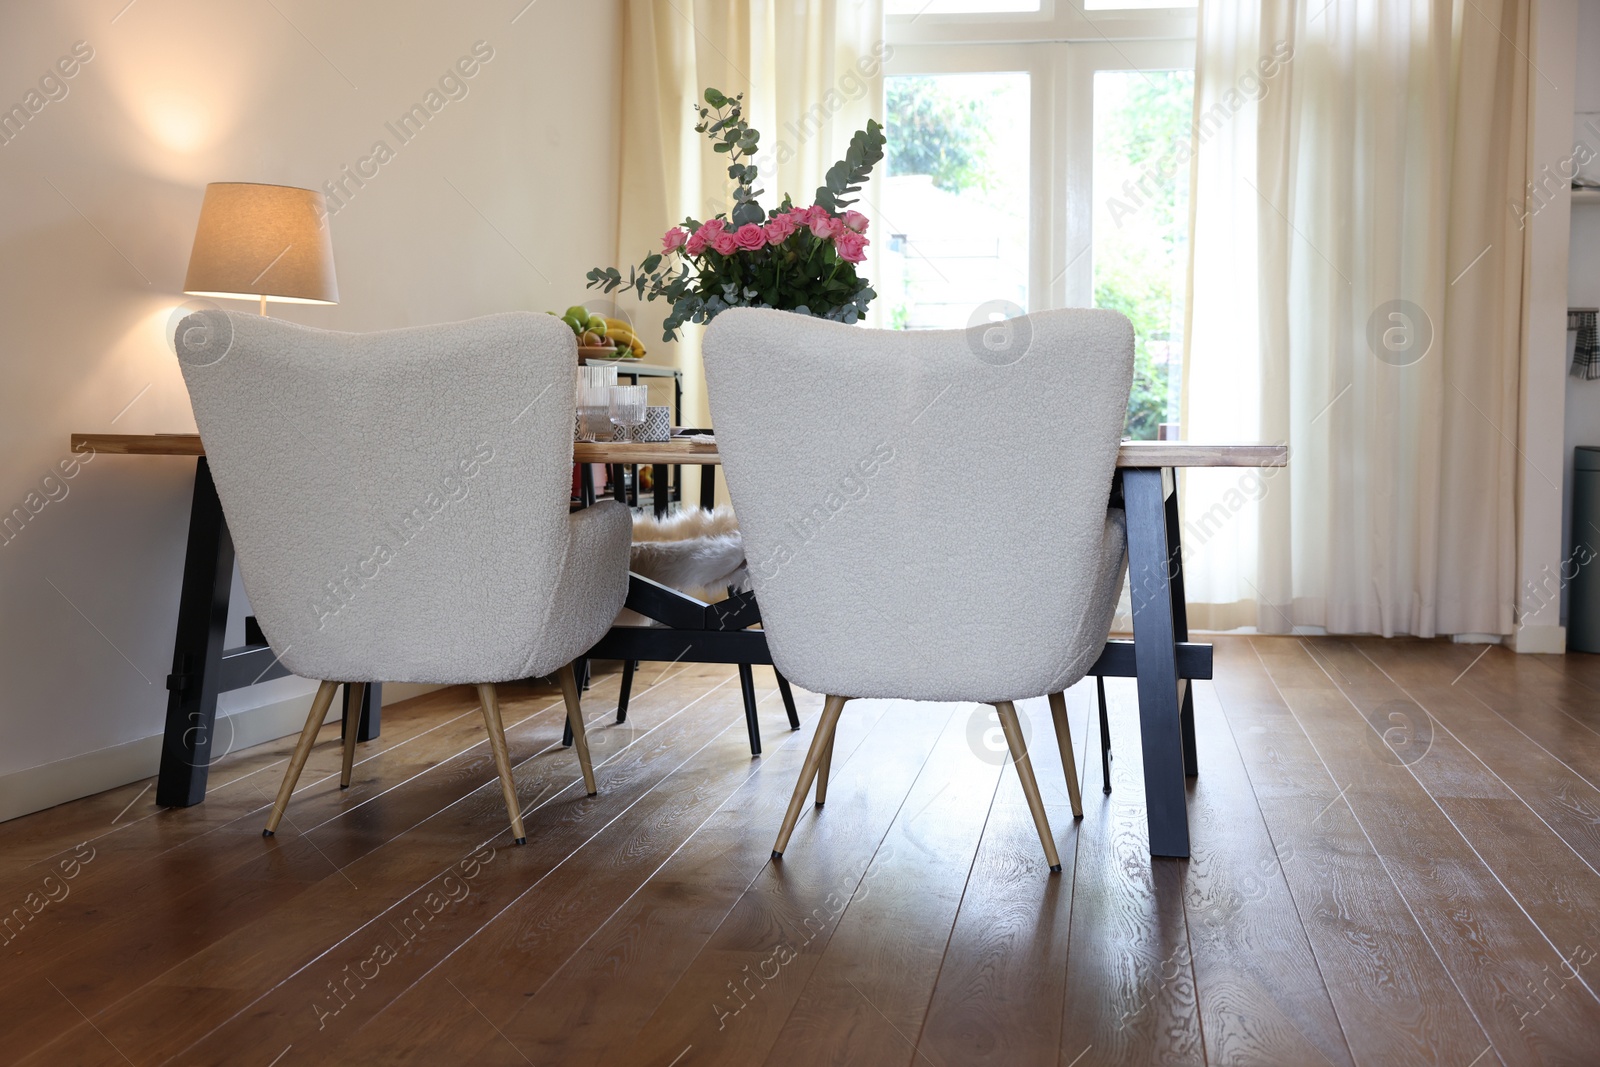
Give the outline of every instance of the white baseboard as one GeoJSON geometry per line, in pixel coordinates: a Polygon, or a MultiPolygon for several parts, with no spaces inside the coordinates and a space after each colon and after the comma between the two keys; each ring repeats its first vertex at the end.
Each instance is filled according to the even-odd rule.
{"type": "MultiPolygon", "coordinates": [[[[159,771],[162,738],[159,734],[0,776],[0,822],[151,777],[159,771]]],[[[242,749],[299,732],[303,728],[311,697],[297,695],[217,718],[213,744],[213,760],[242,749]]],[[[444,687],[406,683],[385,684],[382,703],[386,706],[444,687]]],[[[337,701],[327,720],[333,721],[339,713],[337,701]]]]}
{"type": "Polygon", "coordinates": [[[1531,625],[1518,627],[1506,643],[1517,653],[1538,654],[1564,654],[1566,650],[1566,628],[1558,625],[1531,625]]]}
{"type": "Polygon", "coordinates": [[[1452,634],[1450,638],[1453,643],[1470,644],[1504,644],[1509,639],[1503,635],[1483,633],[1475,633],[1469,632],[1465,633],[1452,634]]]}

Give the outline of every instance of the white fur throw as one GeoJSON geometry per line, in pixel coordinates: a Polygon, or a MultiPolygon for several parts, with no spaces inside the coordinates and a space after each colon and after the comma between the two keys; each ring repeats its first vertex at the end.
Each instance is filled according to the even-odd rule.
{"type": "Polygon", "coordinates": [[[686,509],[662,519],[647,515],[635,515],[630,567],[638,574],[707,601],[725,599],[728,585],[744,588],[748,581],[742,540],[733,511],[725,507],[709,512],[697,509],[686,509]]]}

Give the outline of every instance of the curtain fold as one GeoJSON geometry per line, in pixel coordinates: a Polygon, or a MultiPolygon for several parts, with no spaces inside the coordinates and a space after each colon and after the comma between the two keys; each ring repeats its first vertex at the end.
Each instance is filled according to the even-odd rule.
{"type": "MultiPolygon", "coordinates": [[[[703,219],[730,209],[732,184],[726,176],[727,163],[693,127],[703,88],[711,85],[730,95],[745,92],[746,116],[763,137],[756,160],[763,205],[771,209],[785,192],[808,205],[829,166],[844,154],[852,134],[871,118],[882,119],[882,66],[889,53],[883,37],[883,0],[627,0],[624,15],[621,170],[617,259],[621,269],[658,249],[661,233],[688,215],[703,219]]],[[[709,416],[699,355],[699,327],[686,326],[681,343],[663,344],[658,328],[667,307],[619,295],[619,302],[638,324],[652,361],[677,366],[684,371],[684,419],[690,425],[708,425],[709,416]]]]}
{"type": "Polygon", "coordinates": [[[1338,633],[1510,633],[1513,626],[1517,415],[1525,245],[1522,224],[1527,145],[1529,5],[1526,0],[1360,0],[1201,0],[1197,46],[1194,155],[1191,165],[1191,263],[1181,422],[1185,439],[1288,442],[1290,466],[1275,472],[1192,471],[1184,477],[1181,496],[1191,626],[1213,629],[1254,626],[1267,633],[1314,625],[1338,633]]]}

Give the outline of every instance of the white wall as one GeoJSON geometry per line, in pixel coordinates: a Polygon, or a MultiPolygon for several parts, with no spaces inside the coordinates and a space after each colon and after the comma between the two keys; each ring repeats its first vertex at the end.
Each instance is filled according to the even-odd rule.
{"type": "MultiPolygon", "coordinates": [[[[499,310],[561,308],[583,300],[583,271],[612,257],[615,244],[618,76],[614,66],[621,0],[545,0],[534,4],[387,2],[323,4],[308,0],[240,4],[185,0],[70,0],[0,5],[0,105],[38,108],[0,151],[0,513],[31,505],[37,512],[0,550],[0,818],[152,773],[164,716],[193,461],[99,456],[68,480],[43,481],[67,452],[72,431],[167,432],[193,430],[188,400],[162,328],[177,304],[204,185],[210,181],[252,181],[319,187],[385,140],[396,154],[331,220],[342,302],[334,308],[275,306],[273,314],[332,329],[375,329],[460,318],[499,310]],[[410,144],[400,144],[384,125],[421,99],[480,40],[494,55],[410,144]],[[68,79],[39,81],[81,40],[93,56],[68,79]]],[[[302,722],[309,682],[286,679],[223,697],[225,713],[290,703],[302,722]]]]}
{"type": "MultiPolygon", "coordinates": [[[[1596,158],[1581,170],[1586,181],[1600,182],[1600,79],[1600,0],[1578,0],[1576,32],[1578,62],[1575,83],[1574,141],[1585,145],[1596,153],[1596,158]]],[[[1568,287],[1568,306],[1600,307],[1600,203],[1576,203],[1572,205],[1568,287]]],[[[1572,458],[1575,445],[1600,446],[1600,382],[1567,378],[1565,390],[1564,468],[1567,474],[1563,524],[1563,560],[1571,557],[1572,549],[1570,514],[1572,458]]]]}
{"type": "MultiPolygon", "coordinates": [[[[1562,556],[1563,436],[1560,417],[1565,393],[1565,322],[1570,194],[1557,181],[1529,222],[1524,362],[1521,379],[1520,477],[1518,511],[1518,579],[1520,619],[1512,643],[1519,652],[1560,653],[1566,646],[1558,596],[1538,593],[1559,576],[1562,556]]],[[[1575,37],[1578,0],[1534,0],[1532,23],[1534,73],[1530,78],[1529,171],[1535,182],[1572,156],[1572,115],[1576,60],[1575,37]]]]}

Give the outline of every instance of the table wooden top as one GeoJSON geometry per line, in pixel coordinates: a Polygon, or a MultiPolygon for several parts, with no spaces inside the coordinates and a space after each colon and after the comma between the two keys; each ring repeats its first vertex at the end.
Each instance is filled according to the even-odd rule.
{"type": "MultiPolygon", "coordinates": [[[[1248,444],[1206,444],[1178,441],[1135,441],[1122,443],[1116,465],[1126,468],[1221,467],[1286,467],[1289,453],[1286,445],[1248,444]]],[[[682,437],[658,443],[577,442],[574,446],[574,461],[596,463],[714,465],[721,464],[715,444],[699,444],[682,437]]],[[[198,434],[79,434],[70,437],[73,451],[93,450],[97,454],[200,457],[205,453],[198,434]]]]}

